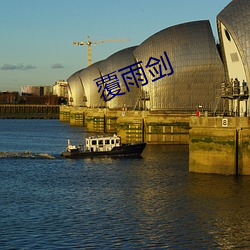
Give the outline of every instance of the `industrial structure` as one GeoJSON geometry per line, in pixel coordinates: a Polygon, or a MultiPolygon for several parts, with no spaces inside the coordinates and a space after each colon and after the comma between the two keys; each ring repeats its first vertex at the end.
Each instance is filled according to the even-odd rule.
{"type": "Polygon", "coordinates": [[[151,100],[146,103],[148,109],[153,110],[162,110],[174,112],[180,111],[185,112],[193,110],[200,106],[207,110],[212,110],[217,91],[220,87],[220,83],[224,80],[224,71],[222,62],[215,44],[211,28],[209,21],[205,20],[181,24],[163,30],[153,35],[136,48],[134,55],[138,61],[142,61],[142,65],[146,68],[146,65],[150,57],[159,58],[161,57],[166,61],[164,54],[166,52],[173,70],[171,75],[169,64],[166,69],[162,66],[162,74],[166,76],[154,81],[155,77],[149,70],[144,70],[149,83],[143,87],[149,94],[151,100]]]}
{"type": "MultiPolygon", "coordinates": [[[[105,59],[75,73],[68,78],[70,101],[69,105],[91,107],[105,107],[113,109],[119,109],[123,108],[134,109],[142,108],[148,110],[169,113],[188,113],[200,107],[205,111],[215,114],[218,109],[226,114],[245,116],[249,116],[248,89],[247,85],[250,80],[250,50],[249,46],[250,42],[250,8],[248,0],[233,0],[217,17],[218,28],[220,44],[216,45],[209,21],[203,20],[180,24],[162,30],[154,34],[139,45],[119,51],[105,59]],[[239,94],[232,97],[225,98],[222,86],[228,86],[236,77],[239,82],[239,94]],[[110,98],[112,93],[108,88],[105,79],[111,80],[113,76],[113,83],[121,89],[115,92],[116,96],[110,98]],[[221,96],[228,100],[226,107],[222,105],[221,96]]],[[[92,45],[85,42],[78,42],[78,45],[92,45]]]]}
{"type": "Polygon", "coordinates": [[[250,175],[250,110],[249,97],[250,65],[250,9],[249,0],[234,0],[217,15],[217,24],[219,36],[219,44],[215,42],[209,21],[203,20],[185,23],[166,28],[154,34],[139,45],[116,52],[105,60],[96,63],[75,73],[68,79],[72,106],[60,106],[60,121],[69,121],[71,125],[84,126],[90,132],[117,133],[125,143],[144,141],[148,144],[189,144],[189,172],[246,175],[250,175]],[[212,115],[217,117],[208,117],[212,115]]]}
{"type": "Polygon", "coordinates": [[[68,78],[67,82],[69,83],[70,82],[72,84],[68,84],[68,95],[69,105],[74,105],[74,103],[77,103],[77,106],[83,106],[85,102],[85,90],[84,90],[80,80],[79,75],[82,70],[82,69],[76,72],[68,78]]]}
{"type": "Polygon", "coordinates": [[[46,105],[52,105],[67,104],[68,102],[68,84],[67,82],[63,80],[58,80],[60,81],[55,82],[53,86],[32,86],[28,85],[24,86],[21,87],[21,96],[19,92],[0,92],[0,104],[23,104],[46,105]]]}
{"type": "Polygon", "coordinates": [[[68,83],[64,80],[60,80],[55,82],[52,88],[53,90],[53,95],[55,95],[62,98],[68,98],[68,83]]]}
{"type": "Polygon", "coordinates": [[[21,87],[21,91],[22,95],[33,95],[37,96],[52,95],[53,93],[53,87],[51,86],[34,86],[26,85],[28,86],[23,86],[21,87]]]}
{"type": "Polygon", "coordinates": [[[223,65],[215,44],[210,24],[208,21],[198,21],[179,25],[165,29],[155,34],[139,45],[116,52],[105,60],[95,65],[95,74],[93,74],[93,68],[88,67],[75,73],[68,79],[70,90],[72,94],[72,105],[77,106],[104,106],[110,108],[127,108],[132,109],[137,105],[138,107],[145,93],[148,93],[147,101],[145,101],[145,108],[151,110],[162,110],[172,112],[179,111],[183,112],[192,110],[201,105],[207,109],[212,110],[216,96],[221,84],[224,80],[224,72],[223,65]],[[101,94],[94,80],[115,71],[118,72],[117,76],[120,86],[122,95],[118,95],[111,100],[105,103],[101,102],[101,94]],[[147,66],[149,59],[154,60],[162,58],[166,59],[164,53],[165,51],[171,65],[174,72],[169,76],[170,71],[162,66],[162,75],[167,75],[155,81],[147,66]],[[124,80],[122,76],[118,71],[123,68],[137,63],[141,62],[133,73],[137,74],[143,71],[147,80],[147,84],[140,84],[136,85],[134,77],[130,82],[128,87],[124,84],[124,80]],[[91,94],[85,94],[90,93],[89,89],[92,89],[91,94]],[[91,70],[91,74],[87,73],[91,70]],[[83,100],[86,100],[85,104],[83,100]]]}
{"type": "MultiPolygon", "coordinates": [[[[105,60],[100,63],[98,68],[99,68],[100,75],[93,79],[88,79],[94,86],[98,96],[98,100],[101,97],[103,88],[99,91],[99,89],[96,84],[97,81],[92,81],[94,80],[113,72],[117,72],[118,70],[127,66],[135,63],[133,52],[137,46],[132,46],[134,47],[127,48],[117,52],[112,55],[105,60]]],[[[139,93],[139,89],[135,85],[134,79],[131,80],[131,87],[129,93],[124,83],[123,85],[123,79],[121,74],[116,74],[117,78],[116,80],[120,83],[120,92],[117,96],[106,102],[106,107],[111,108],[130,107],[131,109],[134,105],[137,97],[139,93]]],[[[109,98],[107,96],[107,101],[109,98]]]]}
{"type": "Polygon", "coordinates": [[[106,40],[92,41],[91,40],[89,34],[88,36],[88,40],[85,42],[77,42],[75,41],[74,40],[73,45],[78,45],[82,46],[83,45],[87,45],[88,49],[88,65],[89,67],[92,63],[92,59],[91,48],[92,44],[97,45],[95,44],[100,44],[108,42],[125,42],[130,40],[126,38],[120,39],[110,40],[106,40]]]}
{"type": "Polygon", "coordinates": [[[229,104],[229,112],[238,116],[245,116],[250,114],[250,104],[248,101],[249,96],[247,82],[249,85],[250,79],[250,6],[248,0],[234,0],[219,13],[217,17],[217,22],[219,35],[222,51],[223,61],[225,66],[226,78],[225,86],[227,90],[233,89],[232,93],[224,93],[224,97],[227,97],[229,104]]]}
{"type": "MultiPolygon", "coordinates": [[[[80,72],[78,81],[79,81],[84,84],[82,85],[85,91],[85,94],[86,102],[79,103],[82,105],[80,106],[95,107],[105,107],[106,105],[105,101],[99,97],[97,85],[93,83],[93,79],[95,79],[101,76],[100,74],[99,67],[102,62],[103,61],[100,61],[93,64],[86,69],[88,70],[83,70],[80,72]]],[[[73,89],[72,87],[72,92],[75,92],[79,86],[76,82],[73,89]]],[[[72,104],[75,106],[74,98],[72,104]]]]}

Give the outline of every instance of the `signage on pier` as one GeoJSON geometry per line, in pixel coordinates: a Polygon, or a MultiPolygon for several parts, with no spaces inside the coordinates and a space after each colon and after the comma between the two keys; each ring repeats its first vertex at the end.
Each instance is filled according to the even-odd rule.
{"type": "Polygon", "coordinates": [[[226,118],[222,119],[222,127],[228,127],[228,120],[229,119],[226,118]]]}

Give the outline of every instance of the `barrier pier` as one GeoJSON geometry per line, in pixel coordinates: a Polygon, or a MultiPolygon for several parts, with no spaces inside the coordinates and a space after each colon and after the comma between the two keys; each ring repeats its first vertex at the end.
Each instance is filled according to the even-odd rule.
{"type": "Polygon", "coordinates": [[[148,111],[137,111],[115,110],[92,108],[94,109],[79,107],[74,107],[62,106],[60,109],[60,120],[67,122],[74,126],[86,126],[88,132],[111,133],[115,133],[119,134],[124,142],[133,142],[144,141],[150,144],[188,144],[189,138],[189,115],[172,115],[152,113],[148,111]]]}
{"type": "Polygon", "coordinates": [[[189,135],[189,171],[191,172],[220,174],[237,175],[250,175],[250,117],[190,117],[190,127],[191,127],[189,135]]]}

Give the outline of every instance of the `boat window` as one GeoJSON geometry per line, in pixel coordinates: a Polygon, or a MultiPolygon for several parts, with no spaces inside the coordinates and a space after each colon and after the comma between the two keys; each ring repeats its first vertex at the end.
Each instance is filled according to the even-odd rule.
{"type": "Polygon", "coordinates": [[[117,145],[119,142],[119,140],[117,138],[116,141],[117,145]]]}
{"type": "Polygon", "coordinates": [[[103,145],[103,140],[98,140],[98,144],[101,145],[103,145]]]}
{"type": "Polygon", "coordinates": [[[108,145],[106,144],[110,144],[110,140],[105,140],[105,144],[108,145]]]}
{"type": "Polygon", "coordinates": [[[97,143],[97,141],[96,140],[92,140],[92,145],[96,145],[97,143]]]}
{"type": "Polygon", "coordinates": [[[111,140],[111,144],[114,144],[114,140],[111,140]]]}

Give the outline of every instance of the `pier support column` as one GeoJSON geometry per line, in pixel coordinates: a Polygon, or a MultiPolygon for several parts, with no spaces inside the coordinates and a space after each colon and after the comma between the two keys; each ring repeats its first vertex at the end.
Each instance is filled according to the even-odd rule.
{"type": "Polygon", "coordinates": [[[60,108],[59,117],[60,121],[65,122],[69,122],[70,120],[70,114],[72,107],[68,106],[60,106],[60,108]]]}
{"type": "Polygon", "coordinates": [[[145,134],[146,136],[145,140],[147,143],[154,144],[188,144],[189,140],[189,117],[187,116],[172,116],[164,114],[156,115],[158,114],[148,114],[146,118],[145,119],[145,134]]]}
{"type": "Polygon", "coordinates": [[[144,140],[144,126],[143,121],[144,123],[144,119],[141,115],[141,112],[137,111],[132,111],[126,112],[128,111],[122,111],[121,113],[120,111],[117,121],[117,134],[122,137],[122,142],[125,143],[140,142],[144,140]]]}
{"type": "Polygon", "coordinates": [[[106,111],[105,111],[101,109],[96,109],[92,108],[94,109],[89,109],[85,111],[85,124],[88,132],[94,132],[105,133],[105,117],[106,111]]]}
{"type": "Polygon", "coordinates": [[[246,117],[232,117],[228,118],[216,117],[190,117],[190,123],[189,156],[189,172],[222,174],[229,175],[250,175],[250,119],[246,117]]]}
{"type": "Polygon", "coordinates": [[[85,118],[84,109],[83,107],[77,107],[79,108],[75,108],[70,111],[70,125],[75,126],[84,126],[84,122],[85,118]]]}

